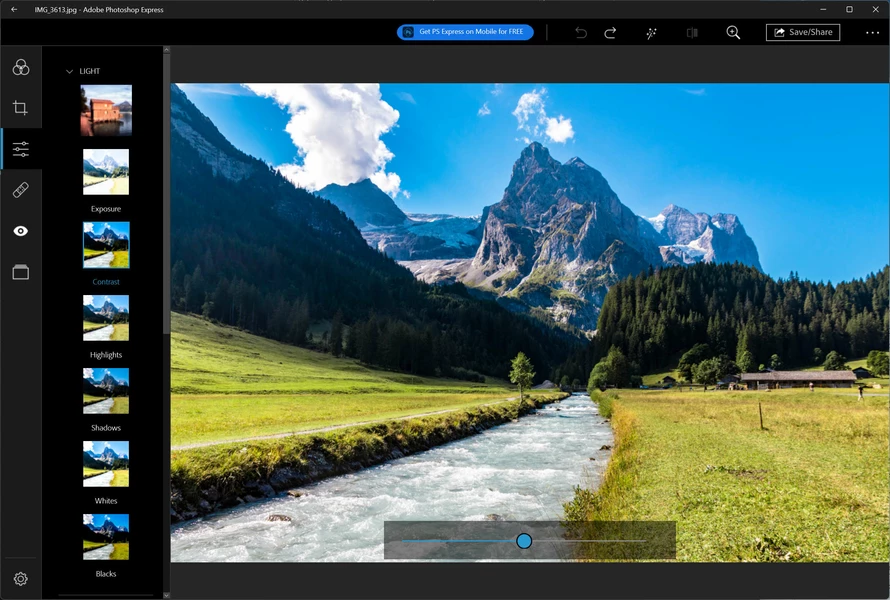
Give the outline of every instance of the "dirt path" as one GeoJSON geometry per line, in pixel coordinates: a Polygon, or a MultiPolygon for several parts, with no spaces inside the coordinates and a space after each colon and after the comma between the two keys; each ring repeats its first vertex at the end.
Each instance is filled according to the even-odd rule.
{"type": "Polygon", "coordinates": [[[114,547],[113,544],[109,543],[104,546],[83,553],[83,560],[109,560],[114,547]]]}
{"type": "Polygon", "coordinates": [[[113,181],[109,178],[102,182],[85,187],[83,190],[83,195],[104,195],[112,193],[113,181]]]}
{"type": "Polygon", "coordinates": [[[97,329],[91,331],[83,334],[83,341],[110,341],[114,329],[113,325],[107,325],[107,326],[97,329]]]}
{"type": "Polygon", "coordinates": [[[83,414],[109,414],[114,404],[114,398],[109,398],[83,407],[83,414]]]}
{"type": "Polygon", "coordinates": [[[228,440],[195,443],[176,446],[172,446],[170,450],[185,450],[231,443],[239,443],[253,441],[284,438],[299,435],[307,435],[327,432],[345,428],[394,421],[401,421],[449,413],[484,406],[490,406],[515,401],[517,397],[512,397],[507,399],[473,406],[420,413],[394,418],[361,421],[306,430],[273,434],[228,440]]]}
{"type": "Polygon", "coordinates": [[[110,487],[113,476],[113,471],[109,471],[103,474],[91,477],[83,480],[83,487],[110,487]]]}
{"type": "Polygon", "coordinates": [[[109,251],[100,255],[84,260],[84,268],[109,268],[114,257],[114,252],[109,251]]]}

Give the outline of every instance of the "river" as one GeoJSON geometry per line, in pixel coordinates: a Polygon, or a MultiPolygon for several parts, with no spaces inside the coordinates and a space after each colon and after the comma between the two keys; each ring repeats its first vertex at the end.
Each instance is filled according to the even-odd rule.
{"type": "Polygon", "coordinates": [[[305,487],[305,496],[298,498],[285,496],[242,506],[174,526],[171,532],[172,561],[183,562],[350,562],[383,560],[383,521],[388,520],[481,520],[492,514],[508,520],[559,520],[562,515],[562,503],[572,498],[574,485],[597,486],[610,453],[600,447],[612,444],[612,433],[587,395],[577,394],[558,403],[551,404],[533,414],[464,439],[348,475],[336,477],[305,487]],[[291,521],[266,521],[272,514],[290,517],[291,521]]]}

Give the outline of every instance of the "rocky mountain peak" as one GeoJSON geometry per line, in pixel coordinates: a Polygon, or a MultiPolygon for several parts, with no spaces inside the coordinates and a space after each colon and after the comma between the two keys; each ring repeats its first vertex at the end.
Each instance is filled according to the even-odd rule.
{"type": "Polygon", "coordinates": [[[356,182],[345,185],[331,184],[317,191],[316,194],[334,204],[344,212],[355,224],[358,228],[395,226],[405,224],[408,220],[407,216],[395,203],[392,198],[375,185],[371,180],[367,178],[356,182]]]}

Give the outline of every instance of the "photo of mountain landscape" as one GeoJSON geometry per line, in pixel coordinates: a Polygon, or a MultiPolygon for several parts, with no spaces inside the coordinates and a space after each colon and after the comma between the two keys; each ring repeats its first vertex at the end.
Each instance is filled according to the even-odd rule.
{"type": "Polygon", "coordinates": [[[83,367],[83,414],[129,414],[129,368],[103,368],[83,367]]]}
{"type": "Polygon", "coordinates": [[[80,90],[80,109],[81,117],[80,126],[81,136],[114,137],[124,137],[132,135],[132,85],[83,85],[80,90]]]}
{"type": "Polygon", "coordinates": [[[84,149],[83,154],[83,195],[129,195],[129,149],[84,149]]]}
{"type": "Polygon", "coordinates": [[[890,272],[887,229],[866,224],[888,222],[888,150],[867,131],[888,125],[888,101],[880,86],[785,85],[184,84],[171,86],[172,215],[171,457],[173,561],[382,561],[382,527],[385,520],[555,520],[560,521],[659,520],[676,522],[678,561],[888,561],[888,348],[890,272]],[[873,108],[841,127],[815,128],[819,105],[849,103],[873,108]]]}
{"type": "Polygon", "coordinates": [[[83,268],[129,268],[129,262],[130,226],[129,222],[107,222],[101,223],[83,222],[83,268]]]}
{"type": "Polygon", "coordinates": [[[83,514],[82,530],[83,534],[83,560],[129,560],[129,514],[83,514]]]}
{"type": "Polygon", "coordinates": [[[83,295],[83,341],[129,341],[129,296],[123,295],[107,295],[103,296],[83,295]]]}
{"type": "Polygon", "coordinates": [[[124,441],[107,441],[103,442],[89,441],[83,441],[83,487],[129,487],[129,443],[124,441]]]}

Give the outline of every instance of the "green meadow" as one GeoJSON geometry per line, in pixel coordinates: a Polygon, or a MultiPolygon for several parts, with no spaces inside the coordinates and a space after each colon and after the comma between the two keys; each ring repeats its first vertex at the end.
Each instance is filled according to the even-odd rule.
{"type": "Polygon", "coordinates": [[[129,341],[129,323],[115,323],[113,326],[113,331],[110,337],[111,341],[129,341]]]}
{"type": "Polygon", "coordinates": [[[87,406],[94,403],[102,401],[106,399],[104,396],[94,396],[86,394],[83,394],[83,406],[87,406]]]}
{"type": "Polygon", "coordinates": [[[81,467],[83,468],[83,479],[91,478],[91,477],[100,475],[106,472],[105,470],[85,467],[81,467]]]}
{"type": "Polygon", "coordinates": [[[106,543],[88,541],[84,540],[83,543],[83,550],[84,552],[97,549],[107,545],[106,543]]]}
{"type": "Polygon", "coordinates": [[[172,361],[171,383],[172,393],[171,427],[173,446],[242,439],[250,437],[296,432],[332,426],[383,420],[431,412],[463,408],[505,400],[515,395],[515,389],[500,380],[481,384],[441,378],[426,378],[369,368],[352,359],[340,358],[276,342],[190,316],[174,313],[172,317],[171,355],[172,361]]]}
{"type": "Polygon", "coordinates": [[[129,470],[113,470],[113,478],[111,482],[111,487],[129,487],[129,470]]]}
{"type": "Polygon", "coordinates": [[[129,560],[129,543],[114,543],[113,546],[113,550],[109,558],[111,560],[129,560]]]}
{"type": "Polygon", "coordinates": [[[107,324],[90,322],[83,320],[83,333],[86,333],[90,331],[104,327],[107,324]]]}
{"type": "Polygon", "coordinates": [[[683,561],[870,561],[888,561],[888,396],[868,396],[860,402],[854,389],[795,389],[765,392],[693,392],[622,390],[608,392],[616,443],[602,486],[595,492],[578,489],[574,501],[566,505],[566,517],[577,520],[668,520],[677,522],[677,559],[683,561]],[[760,427],[758,403],[762,406],[764,429],[760,427]]]}

